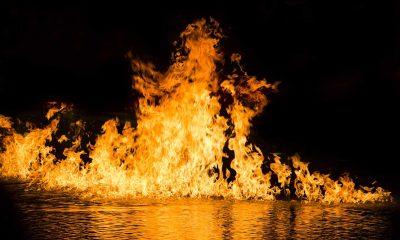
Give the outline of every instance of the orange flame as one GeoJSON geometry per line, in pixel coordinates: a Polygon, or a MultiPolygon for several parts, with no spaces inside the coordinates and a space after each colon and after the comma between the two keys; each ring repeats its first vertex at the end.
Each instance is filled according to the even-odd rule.
{"type": "MultiPolygon", "coordinates": [[[[248,142],[252,118],[261,112],[267,103],[265,92],[276,90],[278,84],[272,84],[247,74],[240,64],[241,55],[235,53],[230,60],[238,66],[232,72],[224,75],[217,66],[224,65],[223,57],[218,44],[223,35],[218,23],[212,20],[208,23],[203,19],[188,26],[180,36],[181,43],[174,55],[174,62],[165,73],[157,72],[153,64],[146,64],[138,60],[132,60],[132,66],[135,73],[133,86],[141,95],[136,113],[137,117],[137,125],[134,129],[129,122],[125,123],[122,131],[118,132],[119,119],[107,120],[102,127],[102,131],[93,145],[89,145],[89,156],[91,161],[83,161],[81,155],[85,153],[82,149],[80,137],[68,137],[64,134],[56,139],[60,143],[71,141],[71,147],[66,147],[63,152],[65,159],[59,161],[52,152],[55,149],[47,144],[57,133],[60,116],[55,114],[69,109],[68,105],[52,103],[46,118],[53,119],[46,128],[34,128],[24,134],[17,133],[11,126],[11,120],[0,115],[0,128],[7,129],[3,141],[4,151],[0,153],[1,177],[16,177],[38,182],[47,189],[65,189],[79,193],[84,197],[140,197],[144,196],[161,197],[209,197],[213,196],[238,199],[258,199],[271,200],[281,193],[290,194],[290,182],[294,183],[295,193],[300,199],[332,203],[345,202],[385,201],[390,199],[390,193],[380,189],[365,188],[358,189],[350,178],[345,176],[336,181],[318,172],[310,173],[307,164],[300,161],[298,156],[292,157],[293,168],[281,162],[278,156],[269,164],[271,171],[265,174],[260,170],[264,160],[263,152],[256,146],[248,142]],[[272,173],[278,177],[278,186],[271,183],[272,173]]],[[[73,125],[83,128],[84,124],[79,120],[73,125]]]]}
{"type": "Polygon", "coordinates": [[[0,128],[7,129],[11,129],[12,127],[12,123],[10,119],[10,118],[4,116],[0,114],[0,128]]]}

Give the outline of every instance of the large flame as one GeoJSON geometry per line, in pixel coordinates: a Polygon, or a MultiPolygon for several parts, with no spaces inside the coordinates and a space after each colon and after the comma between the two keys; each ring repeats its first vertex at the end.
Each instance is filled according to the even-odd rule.
{"type": "Polygon", "coordinates": [[[228,74],[219,68],[225,64],[223,55],[218,48],[222,33],[217,21],[212,20],[208,23],[203,19],[189,25],[182,33],[173,59],[173,63],[165,73],[157,71],[153,65],[132,59],[132,66],[135,73],[133,87],[140,95],[136,113],[137,121],[134,128],[129,121],[124,124],[122,131],[118,130],[119,121],[115,119],[106,121],[94,144],[88,146],[87,153],[81,143],[84,125],[82,121],[72,123],[69,133],[59,133],[60,112],[70,111],[68,105],[51,103],[51,108],[46,116],[50,123],[42,128],[29,127],[27,132],[21,133],[13,128],[9,118],[0,115],[1,137],[3,144],[0,160],[1,177],[15,177],[36,182],[47,189],[63,189],[78,193],[85,197],[171,197],[219,197],[239,199],[273,199],[282,194],[295,195],[300,199],[333,203],[346,202],[386,201],[390,199],[390,193],[378,188],[357,187],[347,175],[336,181],[320,173],[310,173],[308,165],[295,156],[291,158],[291,165],[286,164],[276,155],[271,161],[266,161],[260,149],[248,141],[252,118],[261,112],[267,103],[266,92],[275,90],[277,86],[248,75],[240,65],[240,55],[234,53],[230,59],[235,68],[228,74]],[[70,143],[62,152],[64,159],[57,159],[50,142],[70,143]],[[262,171],[262,164],[268,164],[270,171],[266,173],[262,171]],[[89,160],[82,161],[82,154],[89,154],[89,160]],[[272,175],[277,175],[277,184],[270,180],[272,175]]]}

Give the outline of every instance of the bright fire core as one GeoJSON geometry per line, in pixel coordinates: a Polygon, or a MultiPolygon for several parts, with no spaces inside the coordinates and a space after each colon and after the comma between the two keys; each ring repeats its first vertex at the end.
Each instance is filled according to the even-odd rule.
{"type": "Polygon", "coordinates": [[[165,73],[156,71],[154,66],[137,60],[132,61],[134,74],[133,88],[141,94],[136,111],[137,123],[134,128],[128,121],[118,132],[119,120],[112,119],[105,122],[94,144],[88,146],[85,153],[78,130],[86,126],[81,120],[70,125],[77,133],[73,139],[59,133],[60,114],[68,110],[68,106],[54,104],[46,116],[50,123],[44,127],[29,127],[27,132],[21,133],[13,128],[11,119],[0,115],[0,138],[2,142],[0,157],[0,176],[32,181],[47,189],[60,189],[77,193],[84,197],[220,197],[232,199],[250,199],[271,200],[280,195],[291,195],[303,200],[333,203],[344,202],[370,202],[390,200],[390,193],[380,188],[358,187],[347,175],[334,180],[327,175],[309,171],[307,163],[301,162],[299,156],[293,156],[287,165],[278,156],[266,162],[260,149],[248,141],[252,118],[261,113],[267,102],[266,93],[275,90],[277,86],[247,74],[240,65],[240,55],[234,54],[229,58],[236,67],[229,74],[219,68],[225,65],[224,57],[219,48],[219,42],[222,37],[221,29],[216,21],[199,20],[186,28],[181,34],[178,46],[173,56],[173,63],[165,73]],[[63,150],[64,160],[57,159],[49,142],[56,138],[58,142],[70,141],[73,145],[63,150]],[[88,154],[90,161],[82,161],[82,154],[88,154]],[[267,171],[261,169],[263,164],[267,164],[267,171]],[[272,176],[276,176],[277,181],[272,181],[272,176]]]}

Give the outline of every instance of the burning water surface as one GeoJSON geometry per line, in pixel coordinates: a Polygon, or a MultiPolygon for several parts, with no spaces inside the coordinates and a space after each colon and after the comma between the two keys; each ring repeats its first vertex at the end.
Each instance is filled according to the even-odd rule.
{"type": "Polygon", "coordinates": [[[85,123],[81,120],[71,123],[68,134],[60,133],[62,114],[71,110],[69,105],[53,103],[46,116],[50,123],[43,127],[35,127],[28,122],[25,127],[26,131],[22,133],[15,128],[10,118],[0,115],[0,138],[2,142],[0,157],[0,175],[4,178],[17,178],[37,184],[46,189],[71,191],[84,198],[107,197],[221,197],[231,199],[249,199],[272,200],[281,195],[295,196],[300,200],[334,203],[344,202],[359,203],[391,200],[390,193],[381,188],[357,186],[347,174],[335,181],[327,174],[308,171],[308,164],[301,161],[298,155],[292,156],[287,163],[277,155],[272,159],[265,160],[260,148],[248,141],[252,118],[261,113],[267,102],[266,94],[277,89],[277,85],[247,74],[240,65],[240,55],[234,53],[230,59],[235,68],[227,74],[222,68],[225,64],[223,55],[219,48],[219,42],[223,35],[217,21],[200,20],[188,26],[182,33],[173,58],[173,62],[166,72],[158,72],[153,65],[132,59],[134,74],[133,88],[140,94],[136,111],[136,125],[126,122],[121,130],[117,119],[107,120],[102,127],[102,133],[97,136],[93,144],[83,144],[81,139],[85,137],[85,123]],[[71,143],[62,150],[63,159],[56,157],[54,143],[71,143]],[[272,180],[275,175],[278,181],[272,180]]]}

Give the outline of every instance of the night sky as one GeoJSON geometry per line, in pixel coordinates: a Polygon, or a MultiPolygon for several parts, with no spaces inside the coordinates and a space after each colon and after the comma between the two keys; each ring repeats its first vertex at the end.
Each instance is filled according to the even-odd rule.
{"type": "Polygon", "coordinates": [[[253,138],[262,146],[270,147],[275,144],[280,151],[298,152],[314,165],[329,171],[333,166],[349,172],[353,175],[378,180],[378,184],[394,189],[400,189],[399,169],[395,167],[399,160],[399,119],[398,114],[400,98],[400,3],[393,1],[340,1],[270,0],[252,3],[245,1],[230,4],[211,1],[186,2],[187,5],[168,3],[160,5],[152,1],[139,5],[134,2],[122,4],[84,3],[42,6],[24,3],[0,3],[0,114],[16,116],[20,113],[36,109],[47,101],[55,100],[72,102],[83,112],[100,115],[112,112],[127,112],[135,97],[131,88],[132,81],[130,63],[126,55],[129,50],[138,58],[155,63],[161,69],[166,69],[170,62],[170,55],[174,48],[172,44],[187,25],[197,19],[212,17],[219,21],[227,36],[222,43],[222,48],[228,53],[239,52],[242,56],[242,62],[247,72],[273,82],[281,80],[280,91],[271,97],[271,101],[262,115],[254,120],[253,138]]]}

